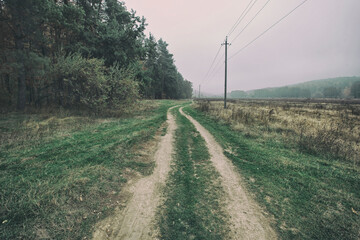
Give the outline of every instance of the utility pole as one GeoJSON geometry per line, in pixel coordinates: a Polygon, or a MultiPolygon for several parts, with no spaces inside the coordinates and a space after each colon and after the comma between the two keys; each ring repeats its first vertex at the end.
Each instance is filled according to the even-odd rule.
{"type": "Polygon", "coordinates": [[[225,45],[225,78],[224,95],[224,109],[226,109],[226,105],[227,93],[227,49],[228,45],[232,45],[228,43],[228,36],[226,36],[225,43],[221,44],[224,45],[225,45]]]}
{"type": "Polygon", "coordinates": [[[200,89],[201,85],[199,83],[199,91],[198,98],[200,98],[200,89]]]}

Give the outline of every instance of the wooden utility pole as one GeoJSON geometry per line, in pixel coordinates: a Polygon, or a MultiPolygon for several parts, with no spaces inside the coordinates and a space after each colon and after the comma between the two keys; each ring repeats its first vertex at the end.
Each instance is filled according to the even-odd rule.
{"type": "Polygon", "coordinates": [[[227,93],[227,48],[228,44],[227,40],[228,38],[226,35],[225,46],[225,77],[224,92],[224,109],[226,109],[227,105],[226,107],[227,93]]]}
{"type": "Polygon", "coordinates": [[[227,49],[228,45],[232,45],[228,43],[228,36],[226,36],[225,43],[221,44],[224,45],[225,45],[225,78],[224,95],[224,109],[226,109],[227,105],[226,107],[227,91],[227,49]]]}

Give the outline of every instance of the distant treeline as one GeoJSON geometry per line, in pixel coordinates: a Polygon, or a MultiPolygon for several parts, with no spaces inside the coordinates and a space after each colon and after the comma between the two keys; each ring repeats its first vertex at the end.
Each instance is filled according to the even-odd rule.
{"type": "Polygon", "coordinates": [[[146,26],[145,19],[138,17],[134,11],[128,11],[123,2],[114,0],[0,0],[0,103],[2,107],[23,109],[27,106],[39,107],[49,105],[54,105],[67,107],[84,106],[93,109],[101,109],[105,107],[112,107],[125,102],[131,102],[140,97],[156,99],[167,98],[177,99],[182,98],[190,98],[192,94],[192,84],[184,79],[175,66],[173,56],[167,49],[168,44],[161,39],[157,41],[154,36],[145,37],[144,31],[146,26]]]}
{"type": "Polygon", "coordinates": [[[319,80],[312,81],[290,86],[281,87],[275,88],[268,88],[249,91],[232,91],[230,95],[231,98],[360,98],[360,77],[346,77],[342,78],[338,78],[319,80]]]}

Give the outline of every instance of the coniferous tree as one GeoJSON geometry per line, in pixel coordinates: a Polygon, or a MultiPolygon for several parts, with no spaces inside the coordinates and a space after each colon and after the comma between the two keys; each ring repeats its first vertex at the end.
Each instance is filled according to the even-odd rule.
{"type": "Polygon", "coordinates": [[[138,17],[134,11],[128,11],[123,2],[114,0],[0,0],[0,25],[2,32],[0,39],[0,99],[1,105],[14,106],[17,102],[17,109],[22,110],[28,105],[39,107],[43,105],[56,104],[69,107],[81,104],[92,108],[101,106],[111,106],[124,100],[128,96],[130,100],[139,95],[148,98],[181,98],[188,97],[191,86],[178,72],[174,62],[173,55],[167,50],[168,44],[161,39],[157,42],[154,36],[145,37],[145,19],[138,17]],[[122,90],[114,91],[117,86],[122,90]]]}
{"type": "Polygon", "coordinates": [[[350,90],[353,97],[356,98],[360,98],[360,81],[356,81],[358,82],[354,82],[351,87],[351,90],[350,90]]]}

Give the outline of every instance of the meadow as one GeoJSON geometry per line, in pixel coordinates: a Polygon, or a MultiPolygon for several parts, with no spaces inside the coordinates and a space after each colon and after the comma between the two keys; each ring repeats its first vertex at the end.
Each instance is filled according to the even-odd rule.
{"type": "Polygon", "coordinates": [[[223,109],[223,102],[217,101],[197,101],[192,107],[185,110],[211,132],[224,149],[225,155],[231,160],[245,180],[248,188],[254,195],[268,217],[274,219],[274,226],[281,239],[360,239],[360,178],[359,155],[359,109],[360,105],[332,103],[287,101],[240,100],[229,103],[227,109],[223,109]]]}
{"type": "Polygon", "coordinates": [[[228,108],[224,110],[222,102],[211,101],[199,101],[197,108],[205,112],[221,121],[230,125],[234,130],[243,132],[250,137],[273,138],[292,144],[302,150],[310,152],[314,154],[321,154],[333,158],[337,158],[341,160],[350,162],[356,165],[360,165],[360,105],[356,102],[346,102],[306,101],[252,100],[237,100],[228,104],[228,108]]]}
{"type": "MultiPolygon", "coordinates": [[[[360,105],[355,103],[242,100],[231,102],[225,110],[222,102],[198,101],[191,106],[184,102],[164,101],[141,101],[127,111],[121,110],[98,116],[87,113],[59,110],[52,112],[47,109],[24,114],[16,113],[1,114],[0,120],[0,239],[81,239],[90,238],[95,224],[113,213],[115,208],[124,208],[130,197],[122,192],[126,183],[151,174],[154,168],[153,155],[160,137],[166,133],[166,113],[171,106],[184,104],[184,110],[209,130],[224,149],[224,153],[233,163],[243,178],[249,191],[261,206],[281,239],[360,239],[360,211],[359,122],[360,105]]],[[[164,194],[165,202],[159,207],[158,222],[160,226],[160,239],[227,239],[227,222],[222,203],[225,198],[219,182],[219,175],[209,161],[209,154],[203,140],[190,122],[178,113],[178,107],[171,111],[176,116],[178,128],[176,132],[174,160],[164,194]]]]}
{"type": "Polygon", "coordinates": [[[113,209],[117,207],[123,207],[129,197],[121,193],[126,182],[152,173],[154,166],[152,156],[157,146],[158,138],[166,129],[165,125],[167,110],[176,102],[170,101],[141,101],[134,105],[128,111],[118,110],[112,113],[113,116],[92,116],[87,112],[71,111],[58,109],[52,112],[47,110],[24,114],[16,113],[9,113],[0,115],[0,239],[82,239],[90,237],[95,223],[113,213],[113,209]]]}

